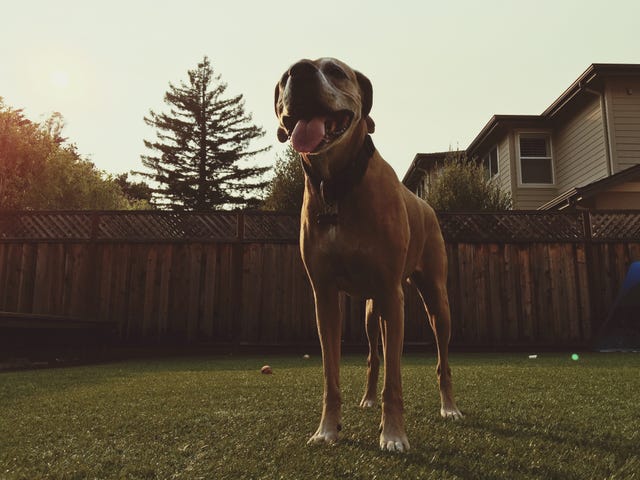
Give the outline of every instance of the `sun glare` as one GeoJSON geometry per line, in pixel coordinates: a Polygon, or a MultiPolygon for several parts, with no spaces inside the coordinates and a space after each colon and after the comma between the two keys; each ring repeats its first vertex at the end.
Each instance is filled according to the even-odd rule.
{"type": "Polygon", "coordinates": [[[62,89],[69,87],[70,79],[69,74],[65,71],[57,70],[51,73],[50,80],[52,85],[57,88],[62,89]]]}

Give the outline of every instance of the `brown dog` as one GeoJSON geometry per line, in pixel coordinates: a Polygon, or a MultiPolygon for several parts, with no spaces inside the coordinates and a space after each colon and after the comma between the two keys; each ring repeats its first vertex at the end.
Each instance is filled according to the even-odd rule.
{"type": "Polygon", "coordinates": [[[448,355],[450,332],[450,315],[446,288],[447,266],[445,246],[434,211],[400,183],[395,173],[375,149],[368,134],[374,131],[374,123],[368,116],[372,106],[372,85],[366,77],[338,60],[324,57],[315,61],[303,60],[293,65],[282,77],[275,89],[275,108],[279,121],[278,138],[282,143],[290,139],[294,148],[301,153],[306,179],[301,219],[300,245],[302,256],[314,293],[317,324],[322,349],[324,376],[323,409],[319,427],[309,442],[333,442],[337,440],[341,419],[341,397],[339,387],[341,328],[338,295],[339,291],[367,298],[366,330],[369,341],[369,353],[366,390],[361,405],[367,408],[375,404],[379,364],[378,341],[381,330],[384,353],[384,377],[380,448],[392,451],[403,451],[409,448],[404,423],[400,365],[403,345],[404,319],[403,281],[408,280],[416,286],[422,297],[437,341],[438,359],[437,371],[441,400],[441,415],[446,418],[462,418],[453,397],[448,355]]]}

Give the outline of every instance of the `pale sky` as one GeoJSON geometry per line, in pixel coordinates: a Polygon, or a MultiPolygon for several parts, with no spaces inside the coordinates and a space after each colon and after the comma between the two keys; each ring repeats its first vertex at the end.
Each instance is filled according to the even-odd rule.
{"type": "Polygon", "coordinates": [[[275,84],[286,68],[300,58],[337,57],[368,76],[374,85],[374,102],[371,114],[376,123],[375,145],[401,178],[417,152],[433,152],[466,147],[494,114],[540,114],[592,63],[640,63],[640,4],[639,0],[438,1],[418,0],[354,1],[184,0],[162,1],[0,0],[0,95],[10,107],[23,108],[29,119],[40,121],[56,110],[66,118],[66,136],[77,145],[79,152],[108,173],[118,173],[142,169],[140,155],[146,152],[142,140],[155,138],[154,130],[142,121],[149,110],[164,111],[163,96],[170,82],[178,85],[206,54],[227,85],[229,95],[244,94],[246,109],[268,134],[254,146],[275,146],[259,160],[270,165],[283,147],[277,142],[273,98],[275,84]]]}

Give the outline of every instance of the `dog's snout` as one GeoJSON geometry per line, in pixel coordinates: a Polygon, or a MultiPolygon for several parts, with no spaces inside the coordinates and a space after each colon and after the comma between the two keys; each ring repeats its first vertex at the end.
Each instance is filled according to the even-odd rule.
{"type": "Polygon", "coordinates": [[[309,77],[315,74],[319,70],[314,63],[308,60],[302,60],[292,66],[289,71],[289,76],[292,78],[302,78],[309,77]]]}

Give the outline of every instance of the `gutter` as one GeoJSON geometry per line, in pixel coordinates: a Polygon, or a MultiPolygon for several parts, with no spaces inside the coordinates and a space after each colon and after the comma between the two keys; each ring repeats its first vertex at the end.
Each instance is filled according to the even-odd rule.
{"type": "Polygon", "coordinates": [[[555,116],[560,111],[582,91],[583,87],[587,85],[597,76],[596,65],[592,64],[562,95],[543,112],[541,116],[551,118],[555,116]]]}
{"type": "Polygon", "coordinates": [[[605,153],[607,169],[607,176],[613,175],[612,152],[609,131],[609,123],[607,113],[607,106],[604,91],[600,91],[592,89],[587,86],[589,82],[593,77],[584,84],[579,81],[579,87],[580,91],[597,96],[599,100],[604,133],[605,153]]]}

